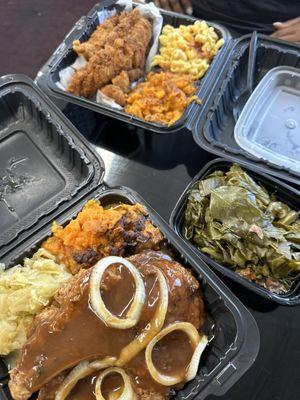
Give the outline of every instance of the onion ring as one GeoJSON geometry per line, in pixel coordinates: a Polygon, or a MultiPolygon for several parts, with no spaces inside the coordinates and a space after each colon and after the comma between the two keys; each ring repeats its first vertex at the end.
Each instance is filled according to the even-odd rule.
{"type": "Polygon", "coordinates": [[[201,339],[200,336],[196,328],[191,323],[185,322],[177,322],[170,325],[159,332],[151,341],[146,348],[145,356],[146,362],[149,372],[154,380],[159,383],[165,386],[173,386],[183,381],[187,382],[188,381],[194,379],[196,375],[201,356],[208,342],[207,338],[204,334],[201,339]],[[167,335],[176,330],[180,330],[186,333],[193,345],[194,351],[190,364],[184,377],[178,376],[173,376],[175,377],[165,375],[159,372],[155,367],[152,360],[152,352],[155,345],[159,341],[167,335]]]}
{"type": "Polygon", "coordinates": [[[133,341],[123,348],[121,352],[118,360],[116,365],[121,366],[125,365],[127,363],[146,347],[147,345],[163,327],[166,315],[168,308],[168,285],[166,279],[161,271],[157,267],[156,272],[159,285],[159,302],[157,306],[153,317],[149,323],[142,331],[133,341]]]}
{"type": "Polygon", "coordinates": [[[98,360],[93,362],[85,361],[80,362],[77,366],[72,369],[61,384],[56,392],[55,396],[55,400],[65,400],[71,391],[76,385],[78,381],[86,377],[95,371],[106,368],[111,366],[115,364],[116,358],[114,357],[108,357],[102,360],[98,360]]]}
{"type": "Polygon", "coordinates": [[[118,400],[135,400],[136,396],[132,387],[130,379],[123,369],[116,367],[111,367],[113,368],[108,368],[101,373],[98,377],[96,381],[95,388],[95,395],[97,400],[105,400],[105,399],[102,394],[101,387],[104,378],[108,375],[112,373],[117,373],[121,375],[124,383],[124,386],[123,390],[121,394],[118,398],[118,400]]]}
{"type": "Polygon", "coordinates": [[[143,280],[137,268],[130,262],[122,257],[110,256],[104,258],[97,262],[93,268],[90,278],[90,304],[93,311],[108,327],[119,329],[127,329],[135,326],[139,319],[141,314],[145,299],[145,288],[143,280]],[[135,286],[135,293],[134,298],[125,318],[120,318],[114,315],[106,308],[101,295],[100,286],[101,280],[106,269],[106,268],[115,263],[123,264],[130,272],[134,278],[135,286]]]}

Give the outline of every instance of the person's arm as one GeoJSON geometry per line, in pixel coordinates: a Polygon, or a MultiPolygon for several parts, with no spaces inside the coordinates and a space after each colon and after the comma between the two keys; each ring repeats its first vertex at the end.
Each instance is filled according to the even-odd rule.
{"type": "Polygon", "coordinates": [[[300,42],[300,17],[297,17],[297,18],[283,22],[275,22],[273,25],[275,32],[271,35],[272,37],[284,40],[291,42],[300,42]]]}
{"type": "Polygon", "coordinates": [[[190,15],[192,15],[193,11],[191,0],[153,0],[156,5],[156,6],[166,10],[170,10],[175,12],[182,13],[190,15]]]}

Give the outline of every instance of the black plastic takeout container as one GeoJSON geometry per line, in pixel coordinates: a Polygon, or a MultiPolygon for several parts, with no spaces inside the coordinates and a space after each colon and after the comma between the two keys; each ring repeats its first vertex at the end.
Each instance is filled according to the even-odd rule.
{"type": "MultiPolygon", "coordinates": [[[[192,271],[201,284],[206,309],[208,313],[205,329],[210,338],[210,343],[203,357],[199,373],[195,379],[188,384],[172,398],[177,399],[196,398],[200,400],[206,398],[209,394],[222,395],[242,376],[255,360],[259,347],[259,334],[255,320],[246,309],[209,269],[202,261],[192,254],[186,245],[168,226],[163,220],[138,194],[127,188],[123,187],[112,189],[103,189],[95,192],[88,197],[98,198],[104,205],[119,202],[123,202],[132,204],[138,202],[145,205],[154,224],[159,227],[169,246],[174,252],[176,259],[192,271]]],[[[46,226],[29,239],[29,244],[25,243],[17,248],[10,255],[7,261],[11,265],[21,261],[25,256],[29,256],[36,250],[39,243],[49,235],[50,227],[46,226]]],[[[56,221],[63,224],[76,215],[87,199],[61,215],[56,215],[56,221]]],[[[0,391],[0,398],[4,400],[11,399],[8,389],[5,384],[0,391]]],[[[3,376],[3,381],[7,382],[7,376],[3,376]]]]}
{"type": "MultiPolygon", "coordinates": [[[[231,49],[226,55],[223,61],[223,68],[219,72],[217,83],[214,89],[206,99],[202,106],[202,118],[195,117],[188,127],[192,130],[194,139],[197,144],[209,152],[236,162],[242,162],[253,166],[261,171],[273,175],[278,178],[289,181],[300,186],[300,173],[289,169],[283,165],[279,166],[254,156],[243,149],[238,145],[234,138],[234,131],[235,121],[233,111],[237,100],[246,88],[246,84],[248,64],[248,58],[251,35],[247,35],[237,40],[232,41],[231,49]]],[[[258,35],[256,63],[253,89],[257,86],[264,76],[272,69],[279,66],[287,66],[300,68],[300,45],[289,43],[271,38],[263,35],[258,35]]]]}
{"type": "MultiPolygon", "coordinates": [[[[86,142],[82,141],[80,145],[81,151],[86,157],[86,162],[91,164],[94,169],[94,175],[84,193],[79,191],[75,195],[70,195],[68,200],[57,205],[45,215],[40,215],[39,208],[36,206],[36,218],[32,218],[33,223],[22,230],[22,226],[13,226],[11,229],[18,238],[0,245],[0,259],[8,268],[22,261],[26,255],[30,257],[50,234],[51,221],[55,219],[59,224],[65,224],[79,212],[88,199],[93,198],[99,199],[103,205],[107,205],[118,202],[133,203],[139,202],[147,207],[151,221],[161,230],[168,245],[173,252],[176,259],[192,271],[200,282],[208,316],[205,329],[210,337],[210,343],[203,356],[203,360],[197,377],[172,398],[177,399],[189,399],[196,398],[200,400],[211,394],[222,395],[249,369],[256,357],[259,349],[259,333],[255,320],[247,310],[198,256],[191,251],[187,244],[172,231],[166,223],[136,192],[124,187],[108,189],[103,181],[103,164],[101,158],[97,160],[86,142]]],[[[68,127],[68,140],[60,149],[61,158],[69,159],[70,147],[75,143],[79,146],[79,138],[78,133],[54,105],[41,94],[28,79],[10,76],[5,78],[1,81],[6,83],[6,90],[0,92],[0,115],[5,109],[14,110],[11,114],[14,118],[6,119],[7,126],[3,127],[3,131],[11,129],[21,121],[28,119],[29,127],[36,126],[32,133],[37,151],[42,151],[35,136],[44,135],[45,123],[47,127],[49,146],[58,140],[54,132],[43,119],[40,114],[47,116],[47,120],[65,132],[68,127]],[[17,112],[14,107],[14,96],[18,95],[22,87],[25,98],[31,97],[29,111],[24,105],[28,100],[18,103],[17,112]],[[12,97],[12,102],[1,101],[2,97],[10,93],[12,97]]],[[[0,400],[11,400],[8,388],[8,375],[4,361],[0,359],[0,400]]],[[[30,193],[29,201],[35,200],[39,195],[32,184],[28,189],[30,193]]],[[[48,162],[52,164],[52,153],[48,153],[48,162]]],[[[21,206],[22,198],[20,198],[16,210],[21,206]]]]}
{"type": "MultiPolygon", "coordinates": [[[[195,254],[197,254],[208,264],[214,269],[255,293],[265,298],[276,302],[283,305],[300,305],[300,281],[299,279],[294,283],[289,292],[283,295],[273,293],[260,285],[246,279],[227,267],[215,261],[210,257],[202,252],[191,242],[185,238],[183,224],[188,195],[191,189],[194,187],[195,183],[203,179],[210,174],[217,170],[228,171],[233,162],[223,159],[214,159],[205,166],[193,179],[182,194],[174,208],[170,217],[170,224],[173,230],[188,244],[195,254]]],[[[248,164],[240,164],[243,169],[258,183],[262,185],[270,193],[275,195],[278,200],[285,203],[295,210],[300,210],[300,192],[294,188],[270,176],[261,174],[259,170],[253,167],[249,167],[248,164]]]]}
{"type": "Polygon", "coordinates": [[[74,131],[72,125],[37,87],[29,78],[21,75],[9,75],[0,78],[0,219],[1,223],[0,242],[0,247],[8,247],[18,236],[18,240],[27,235],[34,225],[43,221],[48,215],[74,198],[80,198],[94,188],[104,173],[103,163],[96,156],[93,150],[85,146],[86,141],[78,132],[74,131]]]}
{"type": "MultiPolygon", "coordinates": [[[[148,122],[119,110],[114,109],[108,106],[97,103],[96,101],[73,95],[58,88],[56,84],[59,80],[59,72],[74,62],[77,56],[72,47],[73,41],[78,39],[82,42],[87,40],[99,24],[98,12],[104,9],[110,10],[116,8],[119,13],[124,8],[115,4],[117,0],[106,0],[95,5],[87,15],[80,18],[73,28],[68,34],[61,45],[57,48],[46,64],[40,71],[36,80],[37,84],[47,93],[57,99],[76,104],[94,111],[98,113],[108,115],[128,123],[159,133],[176,131],[186,126],[196,110],[199,112],[198,107],[195,107],[195,103],[190,104],[180,119],[171,126],[148,122]]],[[[229,31],[221,25],[207,21],[208,25],[213,27],[220,38],[224,38],[224,44],[217,53],[204,77],[197,82],[197,95],[200,100],[206,98],[216,80],[216,74],[221,63],[221,59],[226,52],[230,39],[229,31]]],[[[193,24],[197,19],[185,15],[163,10],[160,11],[163,17],[163,25],[169,24],[175,27],[182,25],[193,24]]],[[[138,4],[133,3],[134,6],[138,4]]]]}

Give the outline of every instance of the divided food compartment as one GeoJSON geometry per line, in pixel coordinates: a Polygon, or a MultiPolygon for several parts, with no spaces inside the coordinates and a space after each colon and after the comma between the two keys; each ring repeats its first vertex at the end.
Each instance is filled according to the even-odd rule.
{"type": "MultiPolygon", "coordinates": [[[[56,100],[58,99],[85,107],[98,113],[108,115],[128,123],[159,133],[176,131],[184,127],[194,112],[195,104],[193,103],[188,106],[181,118],[169,127],[158,123],[147,122],[139,118],[130,115],[121,110],[117,110],[105,105],[97,103],[95,100],[91,100],[71,94],[59,89],[56,84],[59,80],[59,72],[66,67],[70,65],[75,61],[77,54],[73,51],[72,46],[73,41],[78,39],[82,42],[87,40],[99,24],[98,12],[104,9],[110,10],[115,8],[120,12],[125,8],[115,4],[117,0],[106,0],[95,5],[91,11],[85,16],[81,17],[66,37],[64,41],[56,50],[45,65],[39,72],[36,79],[37,85],[45,92],[56,100]]],[[[221,61],[228,48],[230,37],[229,31],[224,27],[218,24],[212,23],[207,21],[207,23],[215,29],[219,37],[224,39],[224,44],[217,53],[204,77],[196,83],[197,89],[197,96],[202,100],[207,97],[216,82],[216,75],[219,69],[222,65],[221,61]]],[[[175,27],[182,25],[193,24],[197,19],[168,11],[160,10],[163,17],[163,25],[169,24],[175,27]]],[[[139,4],[133,3],[133,7],[139,4]]],[[[196,111],[199,113],[198,106],[196,111]]]]}
{"type": "MultiPolygon", "coordinates": [[[[252,366],[259,349],[259,333],[255,320],[246,309],[204,263],[190,251],[189,247],[175,234],[158,214],[136,193],[127,188],[121,187],[113,189],[106,189],[102,186],[102,191],[96,191],[87,198],[98,198],[104,206],[121,202],[132,204],[138,202],[145,205],[149,212],[150,219],[161,231],[169,247],[174,253],[176,259],[188,268],[190,268],[201,284],[206,309],[208,313],[207,321],[204,329],[209,336],[211,342],[203,355],[200,369],[195,379],[189,383],[171,398],[176,399],[205,399],[209,394],[222,395],[252,366]]],[[[38,231],[25,243],[17,247],[4,261],[9,267],[20,261],[26,256],[30,256],[50,233],[50,224],[38,231]]],[[[75,217],[87,200],[85,199],[78,204],[62,214],[56,215],[55,220],[61,224],[67,223],[71,218],[75,217]]],[[[0,389],[0,400],[11,400],[7,385],[8,377],[3,364],[0,368],[2,375],[0,389]]]]}
{"type": "MultiPolygon", "coordinates": [[[[224,67],[218,78],[218,83],[206,102],[201,108],[203,118],[198,118],[196,114],[189,127],[193,132],[194,139],[201,147],[210,152],[233,161],[246,163],[267,173],[299,185],[300,183],[300,172],[292,170],[284,165],[280,166],[268,161],[264,161],[262,157],[258,158],[244,150],[235,142],[234,133],[235,121],[233,112],[235,103],[246,87],[246,73],[248,66],[248,57],[251,35],[247,35],[234,42],[234,43],[224,62],[224,67]]],[[[300,45],[289,43],[278,40],[262,35],[258,35],[258,44],[256,60],[256,65],[254,77],[254,89],[267,73],[272,69],[279,66],[287,66],[300,68],[300,45]]]]}
{"type": "MultiPolygon", "coordinates": [[[[186,207],[188,194],[196,182],[203,179],[215,171],[220,170],[227,173],[233,162],[223,159],[214,159],[205,166],[193,179],[182,194],[174,208],[170,217],[170,225],[177,235],[185,241],[193,251],[196,254],[202,258],[212,268],[255,293],[265,298],[276,302],[283,305],[300,305],[300,279],[294,282],[289,292],[285,294],[276,294],[255,283],[248,280],[227,267],[215,261],[210,257],[202,252],[193,244],[185,238],[183,230],[184,214],[186,207]]],[[[258,183],[262,185],[270,194],[274,194],[278,200],[283,202],[295,210],[300,210],[300,192],[288,185],[268,175],[262,175],[258,169],[247,164],[239,163],[242,168],[258,183]]]]}
{"type": "Polygon", "coordinates": [[[102,161],[98,159],[94,151],[87,146],[84,138],[80,135],[63,115],[33,83],[29,78],[21,75],[10,75],[0,78],[0,218],[1,224],[0,245],[2,256],[27,237],[34,229],[37,224],[41,225],[53,217],[51,213],[70,205],[70,201],[78,200],[96,187],[104,174],[104,169],[102,161]]]}

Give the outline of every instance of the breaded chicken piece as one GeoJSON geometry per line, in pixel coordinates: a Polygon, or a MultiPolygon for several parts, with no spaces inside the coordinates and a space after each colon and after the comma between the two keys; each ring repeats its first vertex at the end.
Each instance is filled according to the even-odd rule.
{"type": "Polygon", "coordinates": [[[141,78],[144,74],[144,70],[140,68],[135,68],[137,69],[134,69],[127,71],[130,81],[131,82],[133,82],[141,78]]]}
{"type": "Polygon", "coordinates": [[[96,29],[92,34],[88,41],[82,43],[78,40],[73,41],[73,48],[75,52],[79,55],[81,55],[88,61],[93,54],[98,50],[104,47],[104,45],[113,39],[110,35],[120,20],[120,15],[116,15],[110,18],[109,18],[99,25],[98,25],[96,29]]]}
{"type": "Polygon", "coordinates": [[[101,91],[103,94],[112,99],[118,104],[123,107],[126,103],[126,98],[125,94],[120,87],[117,86],[112,84],[109,84],[102,88],[101,91]]]}
{"type": "MultiPolygon", "coordinates": [[[[205,317],[205,313],[198,282],[189,270],[185,268],[163,252],[146,251],[128,258],[141,273],[146,289],[146,297],[141,316],[136,326],[126,330],[110,329],[89,309],[89,278],[92,270],[82,270],[63,285],[58,291],[51,306],[43,310],[35,322],[32,333],[23,348],[16,362],[16,366],[10,371],[10,379],[9,386],[12,396],[16,400],[26,400],[35,392],[42,388],[39,399],[52,400],[57,386],[62,380],[61,372],[69,369],[81,360],[88,359],[95,357],[102,359],[107,356],[116,356],[122,348],[134,338],[149,322],[153,314],[152,306],[157,298],[157,292],[154,285],[157,267],[162,271],[167,282],[169,293],[168,307],[164,327],[176,321],[191,322],[198,330],[202,327],[205,317]]],[[[139,400],[162,399],[167,398],[168,388],[163,387],[154,381],[149,374],[146,365],[143,351],[123,367],[129,375],[139,377],[135,382],[144,381],[144,388],[135,387],[139,400]],[[160,396],[157,392],[164,392],[165,396],[160,396]]],[[[113,299],[117,298],[114,293],[118,294],[121,286],[117,286],[117,292],[112,291],[122,280],[120,269],[115,265],[103,278],[100,289],[103,294],[110,293],[113,299]]],[[[171,342],[165,339],[164,346],[173,341],[170,337],[171,342]]],[[[77,398],[76,391],[72,393],[73,398],[77,398]]]]}
{"type": "Polygon", "coordinates": [[[127,93],[129,90],[130,83],[130,79],[127,71],[122,71],[119,75],[112,79],[112,83],[113,85],[118,87],[125,93],[127,93]]]}
{"type": "Polygon", "coordinates": [[[74,42],[74,50],[79,54],[85,56],[88,62],[84,67],[78,70],[73,75],[68,90],[71,93],[89,98],[95,94],[97,90],[108,84],[123,71],[128,71],[138,69],[144,71],[146,59],[146,55],[152,35],[152,26],[150,22],[140,14],[138,10],[134,9],[131,13],[123,13],[118,16],[115,16],[113,21],[110,25],[108,19],[104,28],[99,27],[87,42],[80,44],[78,41],[74,42]]]}
{"type": "Polygon", "coordinates": [[[57,261],[65,265],[73,275],[83,268],[87,268],[92,266],[101,258],[110,255],[116,255],[120,256],[129,255],[147,249],[157,249],[159,244],[162,240],[162,236],[158,228],[154,227],[148,218],[146,209],[139,204],[131,205],[121,204],[110,209],[104,209],[96,200],[90,200],[86,204],[76,218],[67,224],[64,228],[54,223],[52,228],[53,236],[46,240],[42,246],[57,257],[57,261]]]}
{"type": "Polygon", "coordinates": [[[112,80],[112,84],[107,85],[102,88],[101,92],[107,96],[112,99],[118,104],[124,107],[126,103],[126,96],[130,91],[130,81],[134,81],[140,78],[144,73],[142,69],[135,69],[128,71],[123,71],[116,77],[112,80]]]}

